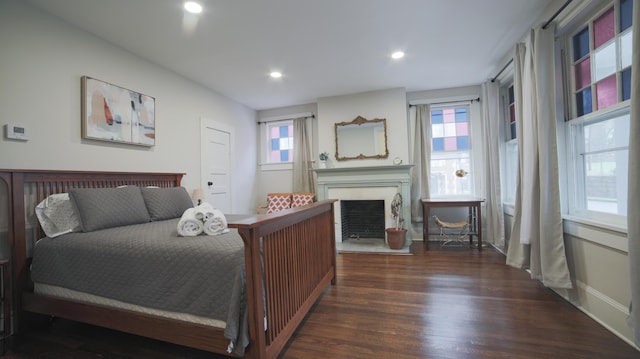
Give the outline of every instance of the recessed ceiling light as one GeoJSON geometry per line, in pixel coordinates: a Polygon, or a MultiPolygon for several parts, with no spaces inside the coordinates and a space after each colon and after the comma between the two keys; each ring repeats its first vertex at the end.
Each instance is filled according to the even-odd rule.
{"type": "Polygon", "coordinates": [[[273,72],[271,72],[270,75],[272,78],[280,78],[282,77],[282,73],[275,71],[273,72]]]}
{"type": "Polygon", "coordinates": [[[199,3],[191,1],[187,1],[189,2],[185,2],[184,5],[185,10],[186,10],[191,13],[197,14],[201,13],[203,9],[201,5],[199,3]]]}
{"type": "Polygon", "coordinates": [[[401,51],[397,51],[397,52],[392,53],[391,57],[394,59],[399,59],[404,57],[405,53],[401,51]]]}

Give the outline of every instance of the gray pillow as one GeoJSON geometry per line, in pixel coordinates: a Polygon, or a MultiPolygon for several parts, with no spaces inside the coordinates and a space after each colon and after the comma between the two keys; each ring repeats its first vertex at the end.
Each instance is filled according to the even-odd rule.
{"type": "Polygon", "coordinates": [[[186,210],[186,209],[194,207],[192,201],[186,189],[182,187],[160,188],[149,187],[147,188],[141,188],[142,195],[152,221],[157,221],[181,217],[186,210]]]}
{"type": "Polygon", "coordinates": [[[83,232],[89,232],[97,230],[115,227],[143,223],[151,220],[139,187],[131,186],[119,188],[82,188],[70,189],[68,192],[80,216],[83,232]]]}

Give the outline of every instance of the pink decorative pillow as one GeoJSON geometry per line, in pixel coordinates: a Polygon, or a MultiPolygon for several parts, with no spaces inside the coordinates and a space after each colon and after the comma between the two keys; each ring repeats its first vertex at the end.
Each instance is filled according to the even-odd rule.
{"type": "Polygon", "coordinates": [[[313,203],[315,199],[315,193],[293,193],[293,196],[291,206],[293,208],[302,206],[313,203]]]}
{"type": "Polygon", "coordinates": [[[268,194],[268,204],[267,213],[272,213],[284,210],[285,209],[289,209],[291,206],[292,197],[291,194],[285,193],[276,193],[272,194],[268,194]]]}

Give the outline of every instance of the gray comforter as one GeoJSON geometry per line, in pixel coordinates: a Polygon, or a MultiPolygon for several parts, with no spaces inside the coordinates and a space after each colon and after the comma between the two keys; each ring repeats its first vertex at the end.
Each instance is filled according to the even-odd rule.
{"type": "Polygon", "coordinates": [[[174,219],[108,229],[87,233],[73,233],[54,238],[43,238],[35,245],[31,272],[32,280],[37,283],[49,284],[152,308],[185,313],[226,321],[225,336],[234,343],[234,353],[242,355],[248,342],[243,243],[236,230],[230,229],[230,233],[214,236],[179,237],[176,230],[179,219],[174,219]]]}

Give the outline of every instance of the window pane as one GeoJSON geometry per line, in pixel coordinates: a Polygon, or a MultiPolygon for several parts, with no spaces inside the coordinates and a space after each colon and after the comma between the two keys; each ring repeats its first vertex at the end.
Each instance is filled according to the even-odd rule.
{"type": "Polygon", "coordinates": [[[515,123],[516,119],[515,112],[515,105],[513,104],[509,106],[509,110],[510,114],[509,113],[510,119],[509,117],[510,123],[515,123]]]}
{"type": "Polygon", "coordinates": [[[281,158],[279,149],[275,151],[272,151],[270,157],[270,162],[280,162],[280,158],[281,158]]]}
{"type": "Polygon", "coordinates": [[[576,64],[574,68],[575,70],[575,90],[578,90],[587,86],[591,85],[591,62],[589,56],[587,58],[580,62],[576,64]]]}
{"type": "Polygon", "coordinates": [[[596,89],[597,109],[603,109],[617,103],[617,91],[616,76],[614,75],[607,78],[596,84],[596,89]]]}
{"type": "Polygon", "coordinates": [[[446,195],[467,195],[471,194],[471,179],[470,175],[461,178],[456,176],[455,173],[457,170],[462,169],[469,172],[470,168],[470,162],[467,154],[462,155],[448,156],[440,159],[432,157],[431,163],[430,190],[431,194],[446,195]]]}
{"type": "Polygon", "coordinates": [[[592,104],[591,89],[587,88],[581,91],[576,94],[576,99],[577,113],[578,117],[592,112],[592,104]]]}
{"type": "Polygon", "coordinates": [[[444,124],[440,123],[441,124],[433,124],[432,127],[432,136],[433,138],[437,138],[444,137],[444,124]]]}
{"type": "Polygon", "coordinates": [[[616,48],[615,41],[609,44],[594,52],[595,81],[598,81],[616,72],[616,48]]]}
{"type": "Polygon", "coordinates": [[[469,140],[468,136],[460,136],[458,137],[457,138],[457,149],[460,150],[469,150],[469,140]]]}
{"type": "Polygon", "coordinates": [[[628,113],[627,114],[606,120],[585,125],[584,128],[584,145],[585,153],[614,149],[614,148],[627,147],[629,142],[628,130],[630,122],[630,117],[628,113]]]}
{"type": "Polygon", "coordinates": [[[514,97],[514,90],[513,86],[510,86],[508,89],[509,104],[513,104],[515,102],[514,97]]]}
{"type": "Polygon", "coordinates": [[[629,112],[612,118],[583,125],[583,153],[584,195],[587,210],[616,214],[626,215],[627,191],[628,146],[629,140],[628,131],[630,120],[629,112]]]}
{"type": "Polygon", "coordinates": [[[622,101],[628,100],[630,99],[631,75],[631,68],[628,68],[621,73],[622,101]]]}
{"type": "Polygon", "coordinates": [[[457,149],[457,142],[455,137],[445,137],[444,142],[444,150],[447,151],[456,151],[457,149]]]}
{"type": "Polygon", "coordinates": [[[455,111],[455,121],[458,122],[467,122],[467,112],[465,108],[456,108],[455,111]]]}
{"type": "Polygon", "coordinates": [[[432,124],[440,123],[444,123],[443,122],[442,110],[432,110],[431,113],[431,120],[432,124]]]}
{"type": "Polygon", "coordinates": [[[516,127],[516,123],[511,123],[510,127],[511,133],[511,139],[516,139],[517,137],[516,127]]]}
{"type": "Polygon", "coordinates": [[[614,20],[614,16],[613,7],[600,17],[594,21],[594,47],[596,49],[606,42],[614,37],[615,33],[614,20]]]}
{"type": "Polygon", "coordinates": [[[433,152],[440,151],[444,151],[444,138],[434,138],[432,141],[433,144],[432,149],[433,152]]]}
{"type": "Polygon", "coordinates": [[[280,151],[280,161],[283,162],[289,162],[289,150],[282,150],[284,151],[280,151]]]}
{"type": "Polygon", "coordinates": [[[516,186],[518,166],[518,150],[517,141],[512,141],[507,143],[506,150],[506,167],[507,171],[505,173],[506,181],[506,185],[505,192],[506,202],[510,203],[514,203],[515,201],[516,186]]]}
{"type": "Polygon", "coordinates": [[[588,210],[615,214],[626,215],[627,191],[627,178],[628,168],[627,164],[628,150],[622,150],[620,151],[601,153],[585,156],[586,177],[585,192],[588,210]]]}
{"type": "Polygon", "coordinates": [[[443,112],[444,122],[446,123],[455,122],[455,114],[454,109],[444,109],[443,112]]]}
{"type": "Polygon", "coordinates": [[[468,123],[457,123],[455,124],[456,128],[456,134],[459,136],[466,136],[469,134],[468,129],[468,123]]]}
{"type": "Polygon", "coordinates": [[[621,68],[623,69],[627,67],[631,66],[632,58],[632,31],[620,36],[620,56],[621,68]]]}
{"type": "Polygon", "coordinates": [[[578,60],[589,53],[589,36],[588,27],[586,27],[576,35],[573,38],[574,57],[574,61],[578,60]]]}
{"type": "Polygon", "coordinates": [[[620,32],[621,32],[628,28],[632,26],[632,12],[633,0],[621,0],[620,5],[620,32]]]}
{"type": "Polygon", "coordinates": [[[444,137],[455,137],[456,135],[456,124],[454,123],[445,123],[444,126],[444,137]]]}

